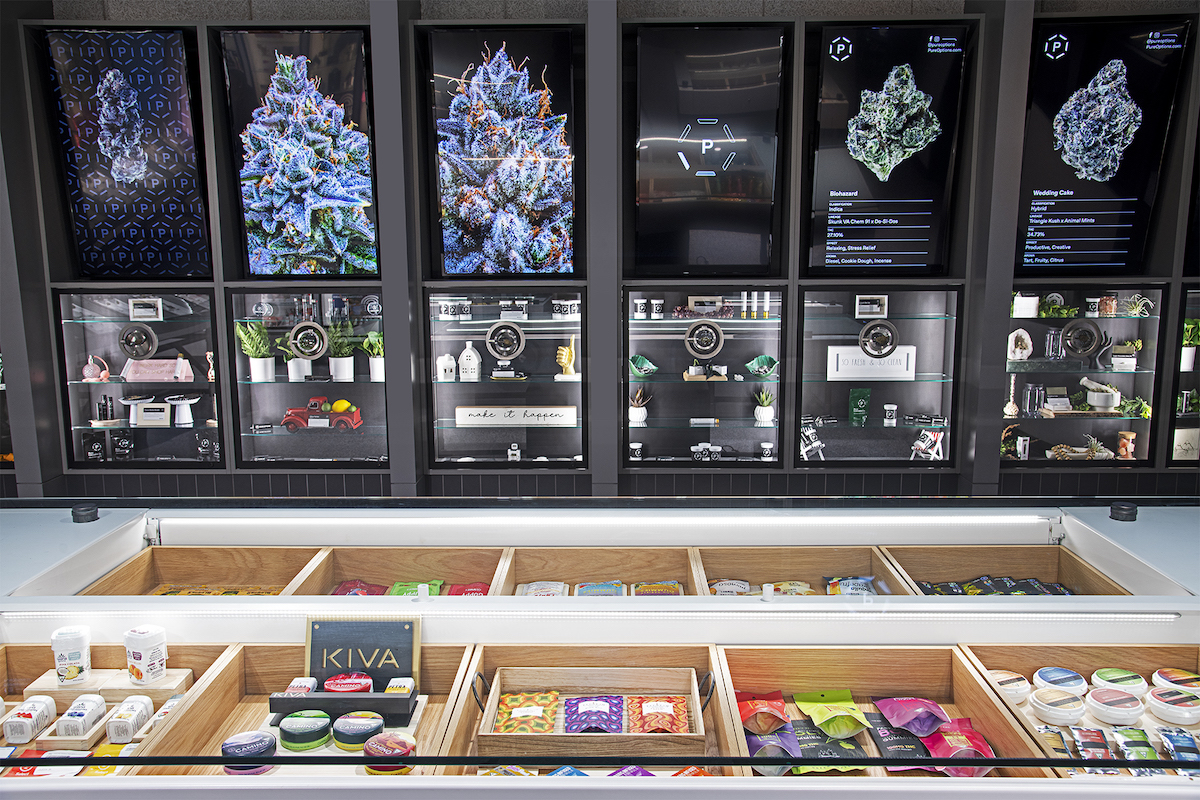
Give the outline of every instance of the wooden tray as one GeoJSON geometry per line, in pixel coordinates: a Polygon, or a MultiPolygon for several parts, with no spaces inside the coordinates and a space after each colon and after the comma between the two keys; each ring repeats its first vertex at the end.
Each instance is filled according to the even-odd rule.
{"type": "Polygon", "coordinates": [[[169,668],[165,677],[155,683],[144,685],[135,684],[130,680],[126,669],[92,669],[92,679],[83,684],[59,686],[55,670],[49,670],[26,686],[23,692],[25,699],[35,695],[46,695],[54,698],[59,708],[64,711],[75,699],[84,694],[99,694],[109,703],[120,703],[133,694],[149,696],[156,709],[174,695],[184,693],[193,683],[192,669],[169,668]]]}
{"type": "Polygon", "coordinates": [[[950,581],[963,582],[985,575],[1011,577],[1015,579],[1035,578],[1044,582],[1060,583],[1076,595],[1130,595],[1128,591],[1067,548],[1059,545],[939,545],[935,546],[898,546],[880,547],[881,551],[894,563],[914,594],[923,595],[916,581],[921,580],[933,583],[950,581]]]}
{"type": "Polygon", "coordinates": [[[57,717],[43,733],[36,738],[36,749],[45,751],[56,750],[91,750],[100,740],[106,736],[106,723],[119,706],[119,704],[106,703],[106,709],[93,727],[81,736],[60,736],[56,732],[57,717]]]}
{"type": "Polygon", "coordinates": [[[517,547],[512,550],[511,563],[505,575],[498,594],[513,595],[516,585],[543,580],[563,581],[572,587],[577,583],[620,580],[632,589],[633,582],[674,580],[684,585],[685,594],[696,595],[699,584],[693,572],[691,556],[688,547],[613,548],[609,547],[555,547],[539,548],[517,547]]]}
{"type": "MultiPolygon", "coordinates": [[[[305,674],[305,645],[301,644],[237,644],[229,647],[139,750],[137,755],[220,755],[221,744],[235,733],[259,729],[269,714],[269,693],[284,690],[293,678],[305,674]]],[[[416,729],[417,753],[425,756],[440,752],[452,701],[460,695],[472,651],[471,645],[423,644],[420,649],[421,666],[417,682],[423,695],[429,695],[416,729]]],[[[136,766],[130,775],[223,775],[221,766],[164,766],[136,766]]],[[[289,767],[293,775],[296,769],[311,770],[312,775],[344,775],[365,774],[361,765],[303,766],[289,767]]],[[[430,767],[415,767],[413,774],[428,774],[430,767]]]]}
{"type": "Polygon", "coordinates": [[[81,591],[79,595],[147,595],[163,584],[203,584],[230,587],[261,586],[285,586],[280,594],[291,594],[293,587],[288,586],[321,550],[315,547],[230,547],[152,546],[145,549],[81,591]]]}
{"type": "Polygon", "coordinates": [[[704,755],[706,742],[696,670],[692,668],[612,668],[606,669],[559,667],[500,667],[494,674],[476,740],[478,755],[514,759],[526,755],[561,757],[566,761],[577,755],[611,756],[622,759],[640,756],[691,758],[704,755]],[[565,699],[593,695],[681,695],[688,699],[689,734],[605,734],[564,732],[565,699]],[[499,701],[504,693],[542,691],[556,689],[560,695],[555,733],[527,734],[494,733],[499,701]]]}
{"type": "MultiPolygon", "coordinates": [[[[968,660],[987,680],[994,693],[1009,709],[1038,745],[1045,757],[1059,757],[1036,731],[1036,726],[1048,725],[1034,715],[1028,700],[1019,705],[1012,703],[987,674],[990,669],[1003,669],[1021,673],[1032,684],[1033,673],[1042,667],[1059,666],[1076,671],[1088,681],[1096,670],[1108,667],[1119,667],[1141,674],[1153,689],[1152,674],[1160,668],[1174,667],[1200,673],[1200,645],[1100,644],[1058,645],[1015,644],[965,644],[960,646],[968,660]]],[[[1185,728],[1195,737],[1200,737],[1200,724],[1185,726],[1161,721],[1148,710],[1134,727],[1142,727],[1160,754],[1164,751],[1157,728],[1162,725],[1185,728]]],[[[1113,725],[1099,721],[1086,712],[1078,726],[1105,729],[1110,746],[1116,747],[1111,734],[1113,725]]],[[[1057,726],[1063,734],[1069,748],[1074,748],[1069,726],[1057,726]]],[[[1072,770],[1056,770],[1060,775],[1067,776],[1072,770]]],[[[1123,775],[1129,775],[1128,770],[1121,769],[1123,775]]]]}
{"type": "MultiPolygon", "coordinates": [[[[872,696],[914,696],[937,701],[952,718],[969,717],[975,729],[983,734],[998,758],[1041,758],[1040,749],[959,649],[953,646],[830,646],[718,647],[725,680],[730,681],[725,693],[733,698],[735,691],[771,692],[782,689],[791,718],[803,718],[791,699],[792,693],[849,688],[860,709],[873,711],[872,696]]],[[[893,777],[940,776],[923,770],[889,772],[883,767],[870,767],[850,772],[809,773],[804,775],[893,777]]],[[[997,768],[987,776],[1026,777],[1052,777],[1051,770],[1035,768],[997,768]]],[[[854,737],[868,757],[881,755],[867,730],[854,737]]],[[[738,715],[737,755],[750,756],[738,715]]]]}
{"type": "Polygon", "coordinates": [[[800,547],[709,547],[693,549],[700,595],[709,595],[708,581],[720,579],[744,579],[755,585],[792,580],[804,580],[821,596],[826,592],[825,577],[875,576],[874,587],[880,595],[910,595],[915,592],[878,548],[866,546],[845,547],[825,546],[804,546],[800,547]]]}
{"type": "MultiPolygon", "coordinates": [[[[737,756],[736,733],[730,703],[732,698],[724,693],[724,683],[717,674],[719,663],[716,647],[709,645],[643,645],[573,644],[569,645],[503,644],[478,644],[468,668],[468,675],[479,673],[494,686],[498,670],[516,667],[535,668],[544,675],[552,675],[554,670],[570,668],[571,680],[579,669],[592,674],[590,686],[606,686],[606,675],[634,667],[641,671],[686,669],[702,676],[712,672],[716,681],[711,700],[692,724],[704,734],[704,748],[695,755],[720,756],[737,756]]],[[[455,702],[441,756],[479,756],[479,744],[486,714],[479,706],[468,683],[455,702]]],[[[744,767],[704,767],[715,775],[748,776],[749,772],[744,767]]],[[[437,768],[436,774],[477,774],[477,767],[452,765],[437,768]]],[[[592,755],[594,743],[602,734],[579,734],[587,738],[582,748],[574,748],[573,755],[592,755]]],[[[688,765],[685,760],[677,767],[650,767],[651,772],[669,775],[688,765]]],[[[634,735],[639,741],[653,735],[634,735]]],[[[511,740],[514,734],[498,734],[511,740]]],[[[640,685],[636,694],[649,687],[640,685]]],[[[564,688],[560,686],[538,686],[542,688],[564,688]]],[[[568,754],[562,763],[571,763],[568,754]]],[[[554,768],[541,768],[543,774],[554,768]]]]}
{"type": "Polygon", "coordinates": [[[508,561],[508,548],[435,547],[332,547],[322,549],[306,566],[289,589],[289,594],[304,595],[328,595],[343,581],[356,579],[389,587],[396,582],[424,581],[442,579],[448,584],[489,583],[489,594],[496,594],[508,561]]]}

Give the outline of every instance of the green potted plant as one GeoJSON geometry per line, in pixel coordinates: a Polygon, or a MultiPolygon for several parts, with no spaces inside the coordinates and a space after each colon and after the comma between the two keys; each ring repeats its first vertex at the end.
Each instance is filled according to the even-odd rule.
{"type": "Polygon", "coordinates": [[[275,382],[275,361],[272,351],[270,334],[260,321],[248,321],[244,323],[235,322],[235,333],[244,354],[248,357],[250,364],[250,381],[255,382],[275,382]]]}
{"type": "Polygon", "coordinates": [[[646,393],[644,387],[639,387],[635,393],[629,397],[628,419],[631,427],[645,427],[648,412],[646,407],[652,398],[652,395],[646,393]]]}
{"type": "Polygon", "coordinates": [[[1189,319],[1185,318],[1183,332],[1180,365],[1181,372],[1190,372],[1194,370],[1196,350],[1200,343],[1200,319],[1189,319]]]}
{"type": "Polygon", "coordinates": [[[289,382],[303,382],[306,375],[311,374],[311,361],[297,357],[291,346],[290,334],[275,339],[276,348],[282,355],[287,369],[289,382]]]}
{"type": "Polygon", "coordinates": [[[769,427],[774,425],[775,417],[775,412],[774,403],[776,398],[774,394],[761,387],[753,395],[756,405],[754,410],[754,414],[756,421],[756,426],[763,427],[769,427]]]}
{"type": "Polygon", "coordinates": [[[367,354],[370,373],[370,382],[384,382],[385,378],[384,359],[384,335],[378,331],[370,331],[358,346],[367,354]]]}
{"type": "Polygon", "coordinates": [[[352,337],[353,329],[351,322],[329,324],[327,328],[328,340],[328,351],[330,363],[330,373],[334,382],[353,382],[354,378],[353,357],[355,343],[352,337]]]}

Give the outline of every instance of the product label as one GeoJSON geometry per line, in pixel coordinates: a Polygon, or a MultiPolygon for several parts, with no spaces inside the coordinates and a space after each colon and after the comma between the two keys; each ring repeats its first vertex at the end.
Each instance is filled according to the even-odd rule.
{"type": "Polygon", "coordinates": [[[579,702],[578,709],[579,712],[588,713],[592,712],[609,713],[610,707],[606,701],[594,700],[579,702]]]}
{"type": "Polygon", "coordinates": [[[673,706],[670,702],[653,701],[644,703],[642,707],[643,713],[647,714],[654,713],[659,713],[674,716],[673,706]]]}
{"type": "Polygon", "coordinates": [[[539,717],[543,714],[544,707],[540,706],[524,706],[526,707],[517,708],[512,711],[510,717],[516,719],[534,717],[539,717]]]}

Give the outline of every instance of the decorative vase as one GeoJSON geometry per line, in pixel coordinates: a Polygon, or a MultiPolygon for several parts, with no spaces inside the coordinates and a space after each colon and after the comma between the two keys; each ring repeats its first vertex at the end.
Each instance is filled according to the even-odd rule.
{"type": "Polygon", "coordinates": [[[292,358],[286,362],[289,382],[303,382],[305,378],[305,370],[304,365],[311,363],[306,360],[299,358],[292,358]]]}
{"type": "Polygon", "coordinates": [[[299,362],[304,377],[311,376],[313,373],[312,360],[298,357],[294,360],[299,362]]]}
{"type": "Polygon", "coordinates": [[[628,419],[631,427],[645,427],[648,412],[645,407],[630,406],[628,409],[628,419]]]}
{"type": "Polygon", "coordinates": [[[354,356],[348,356],[346,357],[329,357],[330,373],[334,382],[353,382],[354,378],[354,356]]]}
{"type": "Polygon", "coordinates": [[[368,359],[370,378],[371,382],[385,382],[385,357],[369,357],[368,359]]]}
{"type": "Polygon", "coordinates": [[[1196,352],[1197,348],[1194,346],[1185,346],[1181,348],[1180,365],[1181,372],[1190,372],[1194,370],[1196,352]]]}
{"type": "Polygon", "coordinates": [[[250,366],[250,378],[251,382],[275,382],[275,357],[259,358],[254,358],[249,358],[250,366]]]}
{"type": "Polygon", "coordinates": [[[765,427],[773,425],[775,418],[775,411],[774,406],[762,406],[760,405],[755,407],[754,414],[757,426],[765,427]]]}

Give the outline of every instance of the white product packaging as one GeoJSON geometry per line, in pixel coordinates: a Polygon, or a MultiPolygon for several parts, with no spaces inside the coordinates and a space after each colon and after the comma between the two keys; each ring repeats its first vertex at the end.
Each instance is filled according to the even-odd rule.
{"type": "Polygon", "coordinates": [[[78,697],[56,723],[56,733],[60,736],[83,736],[98,722],[105,712],[106,708],[104,698],[98,694],[85,694],[78,697]]]}
{"type": "Polygon", "coordinates": [[[106,732],[109,742],[113,744],[127,744],[131,742],[135,734],[149,719],[153,711],[152,701],[148,696],[140,695],[134,695],[126,698],[109,719],[106,725],[106,732]]]}
{"type": "Polygon", "coordinates": [[[166,662],[168,657],[165,631],[162,627],[153,625],[142,625],[126,631],[124,637],[130,681],[135,684],[144,685],[154,683],[166,676],[166,662]]]}
{"type": "Polygon", "coordinates": [[[3,734],[8,744],[25,744],[31,742],[47,727],[57,711],[54,698],[44,695],[35,695],[27,699],[14,710],[3,722],[3,734]]]}
{"type": "Polygon", "coordinates": [[[162,705],[157,713],[156,712],[151,721],[151,731],[159,724],[165,720],[168,715],[173,709],[183,698],[184,694],[178,694],[172,696],[162,705]]]}
{"type": "Polygon", "coordinates": [[[87,682],[91,678],[90,643],[90,628],[85,625],[60,627],[52,633],[51,642],[59,685],[74,685],[87,682]]]}

